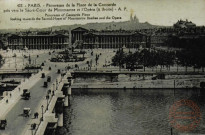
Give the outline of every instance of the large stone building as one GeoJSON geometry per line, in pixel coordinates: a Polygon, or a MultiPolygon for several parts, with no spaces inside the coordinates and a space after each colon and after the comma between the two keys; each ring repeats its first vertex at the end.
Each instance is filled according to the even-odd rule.
{"type": "Polygon", "coordinates": [[[113,30],[102,30],[104,31],[89,30],[79,27],[75,29],[74,29],[68,34],[54,34],[50,32],[46,33],[26,33],[15,34],[8,36],[8,47],[11,49],[22,49],[26,48],[31,49],[60,49],[72,47],[73,48],[84,48],[88,49],[97,48],[121,48],[124,46],[128,48],[150,47],[150,36],[148,36],[138,31],[113,30]],[[72,44],[72,46],[69,45],[72,44]]]}
{"type": "Polygon", "coordinates": [[[98,48],[120,48],[124,46],[128,48],[134,48],[145,47],[149,47],[150,41],[149,37],[144,34],[134,31],[126,31],[122,30],[112,31],[104,31],[88,30],[79,27],[79,28],[74,29],[71,31],[73,40],[72,42],[74,43],[78,41],[80,41],[82,42],[81,46],[78,46],[78,48],[91,48],[89,49],[98,48]]]}
{"type": "Polygon", "coordinates": [[[72,30],[71,32],[72,36],[71,35],[72,39],[72,43],[75,43],[73,42],[77,41],[83,40],[83,34],[88,32],[88,30],[81,27],[79,27],[77,28],[72,30]]]}
{"type": "Polygon", "coordinates": [[[196,24],[195,24],[190,21],[186,20],[187,21],[180,20],[178,21],[176,21],[178,22],[174,24],[174,28],[195,28],[196,26],[196,24]]]}
{"type": "Polygon", "coordinates": [[[31,49],[60,49],[68,47],[69,43],[69,36],[64,34],[54,34],[40,35],[36,34],[32,35],[24,35],[18,34],[20,35],[12,35],[8,37],[8,47],[11,49],[22,49],[26,48],[31,49]]]}

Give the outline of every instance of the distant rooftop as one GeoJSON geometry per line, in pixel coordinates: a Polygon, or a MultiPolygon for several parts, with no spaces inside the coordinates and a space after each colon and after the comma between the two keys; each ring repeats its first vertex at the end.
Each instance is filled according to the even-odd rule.
{"type": "Polygon", "coordinates": [[[192,28],[196,27],[196,24],[195,24],[190,21],[189,22],[186,18],[186,21],[180,19],[180,21],[179,19],[175,25],[174,23],[174,28],[192,28]]]}

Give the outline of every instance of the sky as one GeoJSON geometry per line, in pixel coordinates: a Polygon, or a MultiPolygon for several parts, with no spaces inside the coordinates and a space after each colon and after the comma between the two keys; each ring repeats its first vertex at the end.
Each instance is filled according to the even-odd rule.
{"type": "MultiPolygon", "coordinates": [[[[136,15],[140,22],[148,22],[154,25],[172,26],[175,23],[180,19],[187,19],[192,22],[199,26],[205,25],[205,0],[0,0],[1,9],[0,10],[0,29],[17,29],[38,28],[42,28],[54,26],[77,24],[82,24],[94,22],[101,22],[122,21],[126,21],[130,19],[130,14],[136,15]],[[91,4],[95,3],[97,4],[101,3],[105,4],[110,3],[114,3],[118,6],[114,7],[114,9],[118,9],[119,7],[123,10],[121,11],[114,10],[113,12],[106,11],[104,12],[89,11],[91,12],[83,12],[89,14],[91,18],[93,16],[98,17],[102,17],[107,16],[111,17],[111,19],[99,20],[60,20],[62,21],[56,20],[39,21],[34,20],[26,21],[11,21],[11,19],[20,18],[28,18],[45,17],[45,14],[61,14],[65,13],[72,14],[78,14],[76,13],[82,14],[82,11],[78,12],[49,12],[51,13],[45,12],[37,12],[33,13],[23,12],[13,13],[10,9],[15,9],[19,10],[18,4],[23,4],[23,6],[27,6],[30,4],[40,4],[42,9],[47,9],[50,7],[45,7],[46,3],[55,5],[56,4],[69,4],[74,3],[74,4],[78,3],[85,4],[91,3],[91,4]],[[112,16],[117,17],[121,17],[121,19],[113,19],[112,16]],[[4,12],[9,8],[10,12],[4,12]]],[[[21,8],[25,10],[26,7],[21,8]]],[[[81,9],[84,7],[77,7],[81,9]]]]}

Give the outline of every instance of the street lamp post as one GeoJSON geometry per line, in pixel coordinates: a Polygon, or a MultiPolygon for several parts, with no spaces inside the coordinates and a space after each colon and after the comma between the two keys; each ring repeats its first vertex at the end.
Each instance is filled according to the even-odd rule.
{"type": "Polygon", "coordinates": [[[15,69],[16,67],[16,57],[18,56],[15,56],[15,69]]]}
{"type": "Polygon", "coordinates": [[[42,122],[43,120],[43,110],[44,106],[43,105],[41,106],[42,110],[42,122]]]}
{"type": "Polygon", "coordinates": [[[57,89],[58,85],[57,87],[58,83],[58,80],[56,78],[56,91],[57,89]]]}
{"type": "Polygon", "coordinates": [[[24,55],[23,57],[23,66],[24,64],[24,55]]]}
{"type": "Polygon", "coordinates": [[[47,102],[47,111],[48,109],[48,105],[49,95],[46,96],[47,102]]]}

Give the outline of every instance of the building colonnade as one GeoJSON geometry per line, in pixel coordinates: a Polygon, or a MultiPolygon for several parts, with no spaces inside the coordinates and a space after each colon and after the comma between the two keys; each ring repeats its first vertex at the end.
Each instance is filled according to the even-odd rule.
{"type": "Polygon", "coordinates": [[[140,38],[136,39],[136,37],[128,36],[115,36],[109,35],[111,36],[85,36],[83,41],[85,42],[83,44],[84,48],[120,48],[124,46],[127,48],[139,48],[139,46],[145,46],[146,42],[147,41],[142,39],[144,38],[140,38]]]}
{"type": "Polygon", "coordinates": [[[33,49],[60,49],[65,48],[67,47],[69,43],[68,42],[68,37],[66,36],[53,36],[45,35],[41,36],[35,35],[37,36],[12,36],[8,38],[8,44],[9,48],[14,49],[26,49],[24,48],[33,49]]]}

